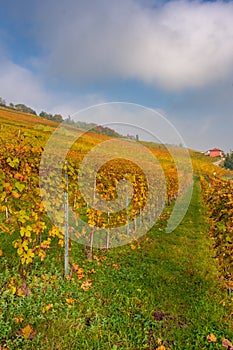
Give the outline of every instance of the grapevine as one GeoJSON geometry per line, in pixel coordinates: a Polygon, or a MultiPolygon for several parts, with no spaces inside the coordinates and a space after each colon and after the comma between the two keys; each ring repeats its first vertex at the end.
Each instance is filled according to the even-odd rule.
{"type": "Polygon", "coordinates": [[[233,181],[229,180],[225,180],[208,176],[208,177],[201,176],[201,183],[203,195],[203,200],[207,208],[207,214],[209,218],[210,226],[210,235],[214,241],[214,246],[216,251],[216,255],[222,272],[225,278],[232,281],[233,275],[233,181]]]}

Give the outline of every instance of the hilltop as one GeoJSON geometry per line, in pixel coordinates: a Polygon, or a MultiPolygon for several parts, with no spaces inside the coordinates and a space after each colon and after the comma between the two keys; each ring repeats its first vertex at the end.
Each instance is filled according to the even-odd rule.
{"type": "MultiPolygon", "coordinates": [[[[3,103],[0,103],[1,114],[7,121],[10,117],[16,125],[18,117],[21,121],[28,122],[32,122],[32,124],[37,123],[40,121],[44,120],[48,121],[47,125],[54,126],[54,127],[64,122],[67,125],[69,125],[75,128],[86,130],[94,133],[106,135],[112,137],[123,137],[114,130],[108,127],[100,126],[93,123],[89,123],[81,121],[75,121],[70,118],[70,115],[68,118],[64,119],[61,114],[55,114],[53,115],[49,113],[43,111],[38,115],[32,108],[28,107],[23,104],[13,105],[12,103],[8,106],[3,103]]],[[[47,123],[42,122],[43,125],[47,123]]]]}

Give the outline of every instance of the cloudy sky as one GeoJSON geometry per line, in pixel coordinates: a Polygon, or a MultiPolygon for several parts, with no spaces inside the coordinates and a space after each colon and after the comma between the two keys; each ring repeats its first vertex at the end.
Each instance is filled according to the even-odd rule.
{"type": "Polygon", "coordinates": [[[189,147],[200,150],[218,147],[228,151],[233,145],[233,1],[196,1],[128,0],[66,0],[9,0],[1,3],[0,22],[0,96],[6,99],[7,103],[24,103],[35,109],[38,113],[42,110],[53,113],[60,113],[65,117],[74,113],[80,109],[99,103],[111,101],[122,101],[140,104],[163,112],[180,133],[189,147]]]}

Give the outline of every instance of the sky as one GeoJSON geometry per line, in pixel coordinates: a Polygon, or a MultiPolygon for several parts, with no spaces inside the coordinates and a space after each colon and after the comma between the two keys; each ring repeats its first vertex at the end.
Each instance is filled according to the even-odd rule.
{"type": "MultiPolygon", "coordinates": [[[[188,147],[202,151],[215,147],[229,151],[233,146],[233,1],[203,1],[121,0],[97,0],[93,1],[65,0],[10,0],[1,2],[0,21],[0,95],[8,103],[23,103],[34,109],[39,113],[43,110],[50,113],[60,113],[65,117],[95,104],[120,101],[138,104],[160,111],[171,122],[181,135],[188,147]]],[[[135,114],[135,123],[140,124],[140,114],[135,114]]],[[[145,120],[143,125],[150,131],[151,124],[145,120]]]]}

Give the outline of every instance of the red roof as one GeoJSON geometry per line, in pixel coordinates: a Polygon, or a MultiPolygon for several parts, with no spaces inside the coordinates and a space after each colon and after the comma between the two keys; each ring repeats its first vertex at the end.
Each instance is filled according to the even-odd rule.
{"type": "Polygon", "coordinates": [[[222,149],[216,148],[214,148],[205,152],[205,155],[208,155],[212,157],[217,157],[222,156],[224,155],[224,151],[220,150],[222,149]]]}
{"type": "Polygon", "coordinates": [[[218,148],[214,148],[208,151],[219,151],[224,152],[220,149],[218,148]]]}

